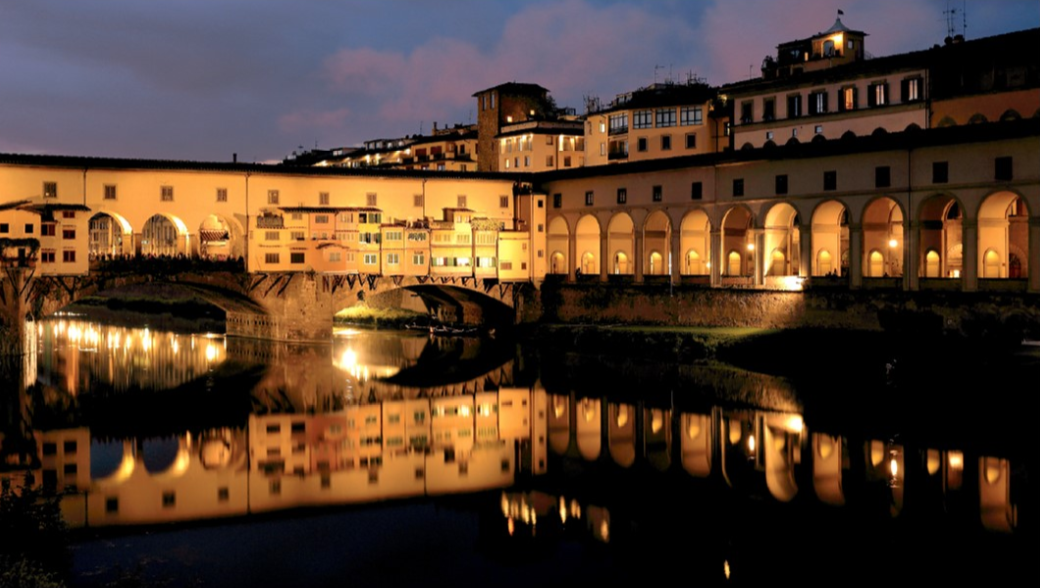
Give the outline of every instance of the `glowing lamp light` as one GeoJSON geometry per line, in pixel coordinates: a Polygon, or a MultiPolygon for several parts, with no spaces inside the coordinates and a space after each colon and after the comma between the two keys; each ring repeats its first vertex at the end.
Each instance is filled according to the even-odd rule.
{"type": "Polygon", "coordinates": [[[755,247],[753,243],[748,243],[746,248],[749,252],[754,250],[755,247]]]}
{"type": "Polygon", "coordinates": [[[755,452],[755,448],[756,444],[754,435],[749,435],[747,444],[748,446],[748,451],[753,454],[755,452]]]}
{"type": "Polygon", "coordinates": [[[898,244],[897,240],[893,238],[889,240],[888,244],[889,248],[896,248],[898,244]]]}

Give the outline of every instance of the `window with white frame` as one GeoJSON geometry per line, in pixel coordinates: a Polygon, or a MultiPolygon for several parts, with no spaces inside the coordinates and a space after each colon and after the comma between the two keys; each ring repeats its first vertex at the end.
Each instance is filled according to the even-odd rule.
{"type": "Polygon", "coordinates": [[[663,127],[672,127],[676,125],[676,110],[673,108],[669,108],[665,109],[658,109],[656,112],[656,127],[660,128],[663,127]]]}
{"type": "Polygon", "coordinates": [[[653,111],[648,109],[646,110],[633,111],[633,123],[632,125],[633,129],[645,129],[652,128],[653,124],[653,111]]]}

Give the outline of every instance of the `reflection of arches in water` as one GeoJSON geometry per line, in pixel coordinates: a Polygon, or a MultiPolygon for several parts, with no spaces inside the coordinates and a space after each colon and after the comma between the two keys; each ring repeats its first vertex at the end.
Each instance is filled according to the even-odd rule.
{"type": "Polygon", "coordinates": [[[177,438],[164,438],[162,439],[147,439],[143,441],[141,458],[145,466],[146,471],[153,474],[165,472],[175,465],[181,448],[181,444],[177,438]]]}

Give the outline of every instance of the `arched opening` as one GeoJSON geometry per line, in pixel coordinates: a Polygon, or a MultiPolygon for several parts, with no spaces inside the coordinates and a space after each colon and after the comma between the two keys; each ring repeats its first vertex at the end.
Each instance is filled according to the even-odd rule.
{"type": "Polygon", "coordinates": [[[727,268],[726,275],[731,276],[738,276],[742,275],[742,256],[738,251],[733,250],[728,254],[727,263],[727,268]]]}
{"type": "Polygon", "coordinates": [[[1013,192],[1000,192],[989,196],[983,202],[979,210],[978,229],[979,275],[987,279],[1008,278],[1028,278],[1027,264],[1022,264],[1021,259],[1028,259],[1029,241],[1029,214],[1025,201],[1013,192]]]}
{"type": "Polygon", "coordinates": [[[644,224],[643,232],[644,240],[644,251],[650,252],[646,255],[646,268],[644,272],[647,275],[667,275],[671,273],[671,221],[663,211],[655,211],[648,216],[644,224]],[[653,257],[656,253],[657,259],[653,257]]]}
{"type": "Polygon", "coordinates": [[[685,251],[683,266],[681,270],[682,275],[710,275],[711,245],[711,227],[707,214],[702,210],[689,211],[683,218],[680,227],[680,245],[681,251],[685,251]]]}
{"type": "Polygon", "coordinates": [[[623,251],[615,251],[613,258],[613,264],[611,273],[615,275],[626,275],[630,274],[632,269],[630,266],[628,255],[623,251]]]}
{"type": "Polygon", "coordinates": [[[133,250],[132,237],[132,230],[128,222],[120,216],[105,212],[99,212],[90,218],[89,225],[89,254],[91,259],[110,257],[118,257],[131,254],[133,250]]]}
{"type": "Polygon", "coordinates": [[[626,213],[618,213],[613,216],[608,225],[608,251],[612,252],[612,258],[610,272],[616,275],[629,275],[634,273],[634,267],[630,261],[633,257],[634,245],[634,224],[632,218],[626,213]]]}
{"type": "Polygon", "coordinates": [[[820,249],[817,255],[817,275],[825,276],[830,275],[834,272],[832,256],[830,252],[824,249],[820,249]]]}
{"type": "Polygon", "coordinates": [[[739,276],[752,276],[754,272],[754,260],[755,240],[752,225],[753,220],[749,211],[745,207],[740,206],[729,209],[722,223],[722,243],[724,251],[729,251],[727,259],[726,276],[732,277],[739,276]],[[735,267],[734,260],[739,262],[735,267]]]}
{"type": "Polygon", "coordinates": [[[661,253],[657,251],[650,251],[647,275],[662,275],[667,273],[663,257],[661,253]]]}
{"type": "Polygon", "coordinates": [[[870,252],[869,257],[867,277],[883,277],[886,275],[885,266],[885,257],[881,252],[875,249],[870,252]]]}
{"type": "Polygon", "coordinates": [[[210,214],[203,222],[199,229],[199,255],[204,258],[221,260],[233,257],[232,246],[232,236],[230,226],[225,220],[210,214]]]}
{"type": "Polygon", "coordinates": [[[904,249],[903,212],[895,200],[886,197],[873,200],[865,209],[862,225],[864,251],[869,257],[864,260],[863,275],[867,277],[901,277],[903,273],[903,255],[904,249]],[[878,272],[873,266],[876,261],[873,255],[874,251],[881,255],[882,269],[878,272]]]}
{"type": "Polygon", "coordinates": [[[179,219],[172,219],[156,213],[145,224],[142,231],[141,247],[140,254],[148,256],[173,256],[185,251],[187,233],[183,224],[179,219]]]}
{"type": "Polygon", "coordinates": [[[767,261],[768,265],[765,269],[767,276],[792,276],[800,275],[800,231],[798,225],[799,218],[796,209],[788,203],[780,203],[773,206],[765,216],[764,239],[765,251],[770,252],[767,261]]]}
{"type": "Polygon", "coordinates": [[[575,229],[576,239],[576,250],[580,252],[581,258],[580,272],[585,275],[596,275],[600,274],[599,259],[601,236],[600,224],[593,215],[585,215],[578,222],[575,229]]]}
{"type": "Polygon", "coordinates": [[[555,217],[549,223],[547,237],[547,249],[554,252],[551,257],[549,273],[554,274],[567,274],[570,270],[567,258],[567,253],[569,250],[569,230],[566,221],[563,217],[555,217]]]}
{"type": "Polygon", "coordinates": [[[925,277],[932,278],[940,277],[941,273],[941,261],[939,253],[934,249],[929,249],[925,255],[925,277]]]}
{"type": "Polygon", "coordinates": [[[988,249],[983,256],[983,267],[982,278],[998,278],[1002,277],[1002,262],[1001,257],[994,249],[988,249]]]}
{"type": "Polygon", "coordinates": [[[566,257],[564,253],[560,251],[555,251],[551,254],[549,273],[552,274],[567,274],[567,268],[566,257]]]}
{"type": "Polygon", "coordinates": [[[811,241],[815,266],[812,271],[812,276],[842,276],[847,275],[848,269],[846,265],[848,256],[849,246],[848,212],[845,206],[837,201],[831,200],[822,203],[813,211],[811,230],[812,236],[811,241]]]}
{"type": "MultiPolygon", "coordinates": [[[[960,278],[963,270],[962,239],[962,228],[963,220],[961,207],[957,201],[946,195],[938,195],[930,198],[922,204],[920,216],[920,249],[925,252],[934,250],[938,255],[938,273],[932,273],[926,266],[918,274],[931,278],[960,278]]],[[[928,266],[928,260],[924,259],[922,265],[928,266]]]]}

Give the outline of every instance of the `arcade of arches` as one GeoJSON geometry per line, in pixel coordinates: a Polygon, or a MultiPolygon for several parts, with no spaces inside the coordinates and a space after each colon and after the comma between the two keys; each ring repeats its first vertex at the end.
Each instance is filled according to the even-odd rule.
{"type": "Polygon", "coordinates": [[[89,251],[91,259],[140,255],[147,256],[196,256],[219,260],[244,256],[246,248],[242,229],[236,221],[213,215],[207,216],[198,227],[188,227],[178,216],[157,214],[144,221],[143,226],[136,228],[125,218],[115,212],[101,211],[92,216],[89,223],[89,251]]]}
{"type": "Polygon", "coordinates": [[[947,288],[962,289],[1040,290],[1040,221],[1018,193],[1004,190],[985,195],[975,210],[955,195],[943,193],[913,198],[913,208],[908,207],[906,195],[847,200],[758,202],[756,207],[743,204],[706,206],[687,210],[670,209],[642,210],[630,208],[584,213],[566,213],[550,218],[547,239],[548,273],[581,278],[607,280],[609,276],[627,276],[637,282],[668,276],[674,282],[785,289],[800,288],[804,278],[844,281],[855,287],[947,288]]]}

